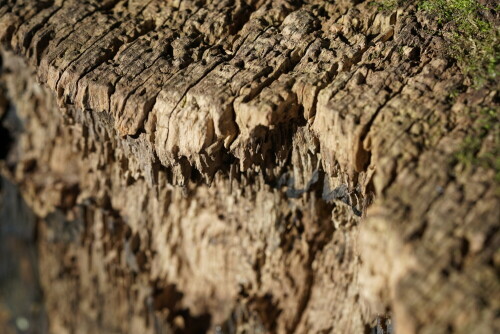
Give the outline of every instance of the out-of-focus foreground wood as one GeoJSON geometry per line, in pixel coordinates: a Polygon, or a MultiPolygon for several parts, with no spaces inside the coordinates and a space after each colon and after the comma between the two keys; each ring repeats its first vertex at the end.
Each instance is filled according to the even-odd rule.
{"type": "Polygon", "coordinates": [[[479,89],[471,86],[454,62],[445,56],[446,42],[435,32],[435,23],[411,2],[391,11],[382,11],[368,1],[274,0],[3,0],[0,5],[1,72],[0,76],[1,174],[19,187],[25,201],[35,215],[39,273],[50,333],[357,333],[369,332],[376,315],[390,315],[397,334],[422,333],[500,333],[499,232],[500,203],[495,171],[482,165],[466,166],[456,158],[470,136],[479,140],[475,156],[499,143],[495,131],[475,135],[483,113],[498,122],[498,89],[490,85],[479,89]]]}

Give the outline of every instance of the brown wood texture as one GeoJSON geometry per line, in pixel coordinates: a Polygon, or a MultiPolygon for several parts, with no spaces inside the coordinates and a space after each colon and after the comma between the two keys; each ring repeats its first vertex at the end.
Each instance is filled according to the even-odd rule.
{"type": "MultiPolygon", "coordinates": [[[[8,129],[13,140],[1,161],[1,174],[17,185],[37,219],[36,239],[41,284],[51,333],[368,333],[376,315],[389,315],[397,333],[500,333],[499,230],[500,210],[499,187],[493,170],[480,166],[466,168],[454,158],[468,136],[474,136],[475,114],[499,108],[498,87],[474,88],[453,61],[445,56],[446,41],[435,32],[437,24],[411,1],[392,11],[381,11],[369,1],[219,0],[43,0],[5,0],[0,3],[1,74],[0,79],[0,119],[19,118],[18,130],[8,129]]],[[[481,151],[498,144],[498,133],[492,132],[481,137],[481,151]]]]}

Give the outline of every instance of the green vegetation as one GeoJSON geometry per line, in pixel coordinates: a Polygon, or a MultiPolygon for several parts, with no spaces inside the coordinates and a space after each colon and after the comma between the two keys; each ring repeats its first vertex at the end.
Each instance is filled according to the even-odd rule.
{"type": "Polygon", "coordinates": [[[451,43],[448,52],[450,56],[456,59],[464,74],[470,76],[476,86],[481,86],[490,80],[496,80],[499,74],[500,60],[500,27],[487,20],[487,13],[496,11],[500,8],[488,8],[482,5],[476,0],[426,0],[421,2],[419,8],[435,15],[441,27],[444,28],[442,32],[444,37],[451,43]]]}
{"type": "MultiPolygon", "coordinates": [[[[496,81],[500,73],[500,24],[491,22],[500,9],[500,4],[493,8],[489,8],[481,4],[476,0],[419,0],[419,10],[428,12],[436,17],[441,29],[437,33],[441,34],[449,42],[448,55],[457,61],[464,74],[470,77],[475,86],[479,87],[490,81],[496,81]]],[[[370,2],[381,11],[392,11],[405,2],[404,0],[378,0],[370,2]]]]}
{"type": "MultiPolygon", "coordinates": [[[[448,55],[455,59],[465,75],[469,76],[476,87],[481,87],[489,82],[497,86],[500,66],[500,27],[494,23],[494,17],[500,9],[500,4],[495,8],[487,8],[476,0],[422,0],[419,5],[419,10],[427,11],[436,17],[438,23],[442,30],[438,32],[449,42],[448,55]]],[[[495,182],[500,185],[500,110],[484,109],[478,112],[471,113],[474,122],[472,132],[465,138],[461,148],[455,155],[456,161],[467,170],[479,167],[495,171],[495,182]]],[[[454,98],[458,92],[451,92],[449,97],[454,98]]]]}
{"type": "MultiPolygon", "coordinates": [[[[498,16],[500,9],[500,4],[493,8],[486,7],[475,0],[417,0],[418,10],[432,15],[438,24],[438,30],[431,33],[442,35],[448,43],[447,54],[456,60],[463,73],[469,77],[476,89],[489,83],[498,88],[498,81],[500,74],[500,26],[498,22],[498,16]]],[[[495,171],[495,182],[500,185],[500,110],[488,109],[477,111],[468,111],[473,123],[469,134],[464,140],[461,147],[454,157],[454,163],[458,163],[462,170],[469,171],[478,167],[495,171]]],[[[386,12],[395,10],[399,6],[406,2],[405,0],[377,0],[370,3],[380,11],[386,12]]],[[[453,100],[460,94],[460,90],[452,90],[449,95],[449,99],[453,100]]]]}
{"type": "Polygon", "coordinates": [[[487,169],[491,169],[495,171],[495,181],[500,184],[500,111],[491,109],[484,109],[477,114],[474,123],[472,133],[467,136],[464,141],[460,150],[455,155],[456,161],[466,169],[481,167],[487,169]]]}
{"type": "Polygon", "coordinates": [[[376,6],[379,11],[391,11],[395,9],[399,5],[400,1],[401,0],[381,0],[377,1],[373,1],[369,3],[371,4],[369,5],[376,6]]]}

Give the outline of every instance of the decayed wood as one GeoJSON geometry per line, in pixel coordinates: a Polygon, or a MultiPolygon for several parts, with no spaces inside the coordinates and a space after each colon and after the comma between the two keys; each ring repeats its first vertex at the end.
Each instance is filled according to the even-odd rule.
{"type": "MultiPolygon", "coordinates": [[[[466,137],[474,133],[473,113],[485,109],[498,109],[498,88],[473,89],[453,62],[444,56],[444,40],[432,32],[435,23],[411,3],[389,12],[379,10],[368,1],[217,0],[207,1],[72,0],[39,1],[5,0],[0,6],[0,39],[3,44],[1,81],[9,103],[0,104],[0,114],[15,113],[24,123],[2,167],[2,173],[20,186],[23,195],[40,220],[38,241],[41,280],[52,333],[143,333],[198,332],[359,333],[368,329],[377,314],[390,314],[397,333],[499,332],[500,293],[498,248],[500,207],[495,171],[481,167],[463,169],[453,158],[466,137]],[[463,92],[450,99],[451,90],[463,92]]],[[[481,139],[484,151],[496,141],[494,131],[481,139]]]]}

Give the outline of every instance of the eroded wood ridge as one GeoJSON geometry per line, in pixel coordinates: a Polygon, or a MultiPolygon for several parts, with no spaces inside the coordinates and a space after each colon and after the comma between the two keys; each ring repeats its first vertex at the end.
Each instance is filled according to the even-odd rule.
{"type": "Polygon", "coordinates": [[[142,133],[149,138],[162,164],[171,167],[184,157],[204,173],[212,174],[219,163],[214,158],[222,149],[240,159],[242,168],[247,169],[258,161],[259,154],[251,143],[265,132],[299,119],[314,120],[318,92],[332,81],[338,73],[351,70],[370,46],[376,46],[391,37],[395,15],[379,13],[365,4],[360,5],[369,15],[358,15],[355,27],[350,21],[360,9],[352,8],[345,14],[350,5],[277,1],[244,2],[240,1],[211,1],[205,2],[185,1],[168,5],[161,1],[140,2],[136,3],[119,1],[97,2],[64,1],[43,4],[29,12],[21,1],[4,5],[6,13],[2,18],[3,40],[14,49],[25,55],[36,66],[38,78],[57,93],[59,106],[71,105],[81,110],[90,109],[112,115],[115,129],[122,135],[136,136],[142,133]]]}
{"type": "MultiPolygon", "coordinates": [[[[433,31],[435,23],[411,1],[392,10],[381,10],[370,1],[214,0],[162,0],[54,1],[8,0],[0,3],[0,40],[3,46],[0,92],[0,120],[20,118],[24,127],[9,130],[15,140],[1,167],[1,173],[17,183],[39,219],[41,276],[52,331],[85,332],[197,333],[201,332],[356,333],[365,331],[376,314],[391,313],[397,333],[472,332],[496,333],[498,329],[500,284],[498,255],[500,203],[495,171],[482,165],[465,166],[457,161],[457,155],[483,119],[498,122],[498,87],[490,84],[480,89],[471,86],[454,62],[444,56],[445,40],[433,31]]],[[[473,154],[478,155],[498,144],[498,130],[485,127],[473,154]]]]}

